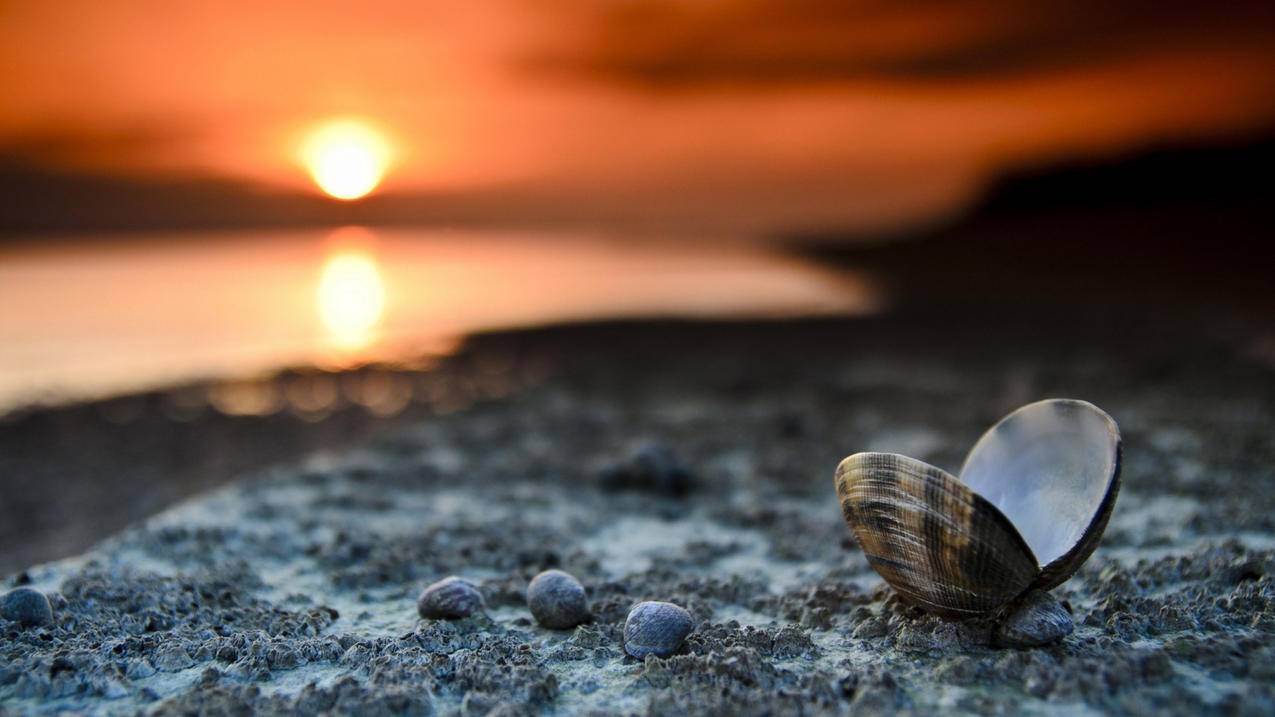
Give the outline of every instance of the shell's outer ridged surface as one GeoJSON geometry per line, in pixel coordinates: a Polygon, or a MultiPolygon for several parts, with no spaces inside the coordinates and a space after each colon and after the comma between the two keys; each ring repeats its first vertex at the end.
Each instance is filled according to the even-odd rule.
{"type": "Polygon", "coordinates": [[[957,618],[988,614],[1022,594],[1039,576],[1038,564],[1028,545],[1002,513],[950,474],[922,462],[897,454],[861,453],[847,458],[838,466],[835,483],[843,514],[874,569],[906,600],[930,612],[957,618]]]}
{"type": "Polygon", "coordinates": [[[1117,424],[1109,415],[1089,402],[1071,399],[1047,399],[1018,408],[989,429],[971,450],[961,471],[961,480],[1000,509],[1018,529],[1044,565],[1033,589],[1048,590],[1068,580],[1096,549],[1113,510],[1120,487],[1122,444],[1117,424]],[[1001,465],[1002,475],[995,475],[994,466],[1001,465]],[[1037,542],[1054,544],[1037,548],[1037,542]]]}

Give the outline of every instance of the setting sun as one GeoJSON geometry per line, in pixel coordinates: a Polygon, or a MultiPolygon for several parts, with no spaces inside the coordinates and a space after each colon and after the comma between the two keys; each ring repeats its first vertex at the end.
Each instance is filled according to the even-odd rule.
{"type": "Polygon", "coordinates": [[[301,150],[301,160],[314,181],[323,192],[337,199],[352,200],[366,196],[381,182],[389,163],[391,152],[389,144],[382,134],[367,124],[357,120],[335,120],[319,126],[308,135],[301,150]]]}

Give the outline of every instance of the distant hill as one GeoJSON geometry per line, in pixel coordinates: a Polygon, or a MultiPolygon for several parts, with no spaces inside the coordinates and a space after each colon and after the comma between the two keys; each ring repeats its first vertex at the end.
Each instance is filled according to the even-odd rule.
{"type": "Polygon", "coordinates": [[[1187,206],[1222,208],[1254,208],[1269,205],[1273,193],[1269,179],[1275,156],[1275,134],[1252,142],[1219,146],[1164,148],[1094,162],[1038,168],[1008,175],[994,185],[978,211],[988,214],[1002,214],[1071,211],[1172,209],[1187,206]]]}
{"type": "Polygon", "coordinates": [[[1107,160],[1039,168],[1010,175],[995,183],[982,202],[963,216],[921,233],[869,242],[831,235],[803,238],[812,253],[826,260],[870,270],[891,284],[904,305],[943,303],[980,304],[1015,296],[1064,300],[1154,295],[1172,301],[1210,295],[1270,302],[1275,292],[1275,208],[1270,173],[1275,154],[1275,135],[1248,143],[1224,146],[1165,148],[1107,160]]]}

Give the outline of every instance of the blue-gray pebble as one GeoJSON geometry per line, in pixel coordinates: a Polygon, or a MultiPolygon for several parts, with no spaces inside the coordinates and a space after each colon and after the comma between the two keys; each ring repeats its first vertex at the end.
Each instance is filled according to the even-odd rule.
{"type": "Polygon", "coordinates": [[[535,618],[542,626],[553,629],[569,629],[587,621],[590,617],[590,610],[585,590],[579,581],[573,576],[563,571],[554,569],[542,572],[533,578],[527,588],[527,601],[529,609],[535,618]]]}
{"type": "Polygon", "coordinates": [[[631,609],[626,620],[624,630],[624,649],[631,656],[642,659],[649,655],[666,657],[675,653],[693,629],[693,621],[689,613],[679,606],[668,602],[648,601],[639,603],[631,609]]]}
{"type": "Polygon", "coordinates": [[[23,587],[14,590],[6,594],[0,606],[0,613],[6,619],[29,627],[50,624],[53,620],[52,609],[49,601],[43,593],[30,588],[23,587]]]}
{"type": "Polygon", "coordinates": [[[627,459],[611,465],[603,470],[601,476],[602,487],[609,490],[643,490],[676,497],[684,496],[692,487],[693,477],[691,472],[668,446],[653,442],[647,442],[639,446],[627,459]]]}
{"type": "Polygon", "coordinates": [[[421,617],[433,619],[459,619],[468,617],[484,608],[484,601],[481,594],[474,585],[458,577],[451,576],[432,584],[424,589],[417,601],[418,611],[421,617]]]}
{"type": "Polygon", "coordinates": [[[1047,645],[1058,641],[1074,632],[1074,623],[1071,616],[1063,606],[1047,592],[1037,590],[1029,593],[1006,619],[995,628],[994,641],[998,646],[1022,649],[1047,645]]]}

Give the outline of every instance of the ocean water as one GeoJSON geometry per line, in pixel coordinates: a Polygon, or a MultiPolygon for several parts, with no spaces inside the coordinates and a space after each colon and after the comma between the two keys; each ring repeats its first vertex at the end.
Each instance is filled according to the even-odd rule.
{"type": "Polygon", "coordinates": [[[685,237],[657,240],[602,236],[432,230],[379,230],[347,226],[333,230],[251,232],[31,239],[0,246],[0,413],[25,404],[75,401],[203,379],[252,378],[292,365],[337,368],[447,353],[466,335],[478,331],[610,318],[675,317],[763,317],[870,313],[880,308],[882,297],[865,278],[783,254],[780,250],[685,237]]]}

